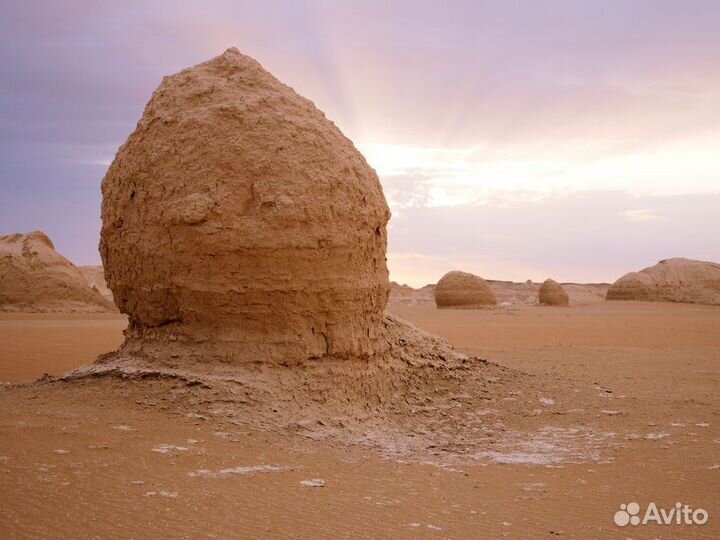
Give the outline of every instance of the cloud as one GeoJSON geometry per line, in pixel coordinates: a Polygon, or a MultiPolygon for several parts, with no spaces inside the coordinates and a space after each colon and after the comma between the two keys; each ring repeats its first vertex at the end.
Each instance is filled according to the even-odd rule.
{"type": "Polygon", "coordinates": [[[636,209],[632,210],[626,210],[621,213],[627,221],[634,222],[641,222],[663,220],[665,218],[657,213],[657,210],[653,209],[636,209]]]}
{"type": "Polygon", "coordinates": [[[401,145],[359,145],[370,163],[377,171],[390,190],[398,189],[406,196],[414,189],[417,195],[401,199],[392,197],[398,207],[421,205],[432,206],[455,206],[492,200],[492,193],[515,191],[521,198],[550,196],[568,191],[621,190],[637,194],[674,195],[687,193],[720,192],[720,159],[716,141],[720,139],[720,132],[713,132],[704,136],[646,146],[640,153],[631,148],[602,148],[596,145],[590,153],[591,142],[564,141],[549,148],[536,149],[531,146],[514,145],[489,147],[481,144],[467,147],[441,149],[429,147],[413,147],[401,145]]]}

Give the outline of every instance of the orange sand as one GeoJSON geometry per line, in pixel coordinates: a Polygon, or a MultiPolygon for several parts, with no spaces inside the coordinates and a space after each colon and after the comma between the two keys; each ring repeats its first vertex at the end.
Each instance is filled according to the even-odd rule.
{"type": "MultiPolygon", "coordinates": [[[[572,420],[579,427],[613,434],[602,445],[600,462],[505,463],[489,460],[444,466],[442,459],[424,464],[383,457],[370,450],[269,432],[256,432],[178,407],[172,398],[178,382],[97,380],[8,388],[0,392],[0,534],[2,538],[136,537],[341,538],[720,538],[720,307],[619,302],[566,308],[525,307],[506,310],[438,310],[431,306],[390,306],[390,311],[445,337],[461,349],[528,372],[551,384],[584,389],[561,408],[538,404],[538,416],[526,419],[533,430],[572,420]],[[615,526],[611,518],[620,505],[635,500],[644,506],[651,501],[668,508],[678,501],[707,509],[711,519],[705,526],[615,526]],[[598,395],[607,402],[606,413],[590,414],[577,412],[598,395]],[[325,487],[305,487],[301,480],[324,479],[325,487]],[[585,395],[589,381],[594,396],[585,395]]],[[[120,343],[124,319],[103,316],[4,316],[0,321],[0,380],[28,380],[45,372],[58,373],[120,343]]],[[[500,455],[516,459],[520,454],[497,448],[500,455]]]]}

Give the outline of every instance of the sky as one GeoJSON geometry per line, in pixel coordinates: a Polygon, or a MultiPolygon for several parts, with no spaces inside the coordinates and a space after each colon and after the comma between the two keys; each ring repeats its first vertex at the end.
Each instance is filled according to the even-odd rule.
{"type": "Polygon", "coordinates": [[[607,282],[668,257],[720,260],[720,1],[640,0],[356,1],[64,1],[0,0],[0,234],[45,230],[60,252],[77,264],[99,264],[100,182],[117,149],[132,131],[160,78],[210,58],[235,45],[324,111],[356,145],[378,173],[394,216],[389,225],[388,262],[392,279],[418,286],[437,281],[448,270],[464,270],[492,279],[607,282]]]}

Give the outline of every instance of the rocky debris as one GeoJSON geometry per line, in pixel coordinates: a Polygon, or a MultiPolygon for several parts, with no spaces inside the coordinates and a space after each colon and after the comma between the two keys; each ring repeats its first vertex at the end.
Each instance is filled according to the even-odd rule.
{"type": "Polygon", "coordinates": [[[451,271],[444,275],[437,284],[434,290],[435,301],[438,308],[473,308],[497,305],[497,299],[485,280],[473,274],[459,271],[451,271]]]}
{"type": "Polygon", "coordinates": [[[552,306],[569,306],[569,296],[562,286],[552,279],[546,279],[541,286],[538,293],[538,300],[540,304],[552,306]]]}
{"type": "Polygon", "coordinates": [[[716,305],[720,305],[720,264],[700,261],[683,258],[672,258],[660,261],[657,265],[635,272],[628,273],[617,280],[609,289],[606,296],[606,300],[629,300],[679,302],[716,305]]]}
{"type": "MultiPolygon", "coordinates": [[[[118,388],[104,391],[121,393],[123,386],[149,394],[145,404],[169,408],[208,421],[219,420],[240,429],[270,431],[375,448],[387,456],[473,456],[477,451],[493,449],[495,444],[526,428],[528,419],[533,418],[540,398],[550,395],[558,408],[575,394],[573,387],[524,373],[455,351],[446,341],[388,314],[381,325],[388,352],[371,360],[359,358],[310,360],[290,366],[279,363],[200,363],[175,367],[159,365],[156,359],[139,355],[116,357],[80,368],[58,379],[49,379],[45,384],[106,384],[112,380],[118,388]]],[[[605,398],[588,395],[587,409],[608,406],[605,398]]],[[[572,421],[571,417],[557,416],[552,424],[572,421]]]]}
{"type": "Polygon", "coordinates": [[[25,234],[13,234],[0,237],[0,311],[27,312],[104,312],[115,311],[114,305],[89,286],[78,268],[55,250],[54,244],[46,234],[40,231],[25,234]]]}

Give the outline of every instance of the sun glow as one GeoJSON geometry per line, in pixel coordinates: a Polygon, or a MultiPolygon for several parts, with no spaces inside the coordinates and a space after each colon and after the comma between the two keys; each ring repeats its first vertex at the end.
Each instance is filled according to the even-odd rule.
{"type": "Polygon", "coordinates": [[[574,191],[617,190],[636,194],[667,195],[686,193],[717,192],[720,188],[720,161],[715,142],[720,139],[720,135],[696,140],[664,143],[640,149],[628,148],[620,150],[600,146],[589,152],[587,144],[564,144],[542,149],[518,146],[497,149],[484,144],[457,148],[425,147],[372,143],[358,145],[385,185],[389,200],[395,208],[410,206],[457,206],[501,200],[536,200],[574,191]]]}

